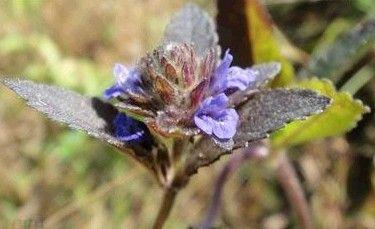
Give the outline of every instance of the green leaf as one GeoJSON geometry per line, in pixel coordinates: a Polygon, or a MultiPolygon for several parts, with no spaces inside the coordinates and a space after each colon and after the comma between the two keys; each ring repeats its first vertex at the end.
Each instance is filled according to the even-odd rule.
{"type": "Polygon", "coordinates": [[[324,31],[324,32],[319,38],[316,45],[314,46],[314,50],[324,50],[329,48],[335,41],[338,37],[348,31],[352,28],[353,28],[355,24],[349,20],[348,20],[344,18],[338,18],[331,22],[324,31]]]}
{"type": "Polygon", "coordinates": [[[281,51],[279,43],[276,38],[276,34],[274,30],[274,25],[267,11],[261,3],[257,0],[247,1],[246,6],[246,14],[248,25],[249,37],[251,45],[252,54],[252,58],[255,64],[259,63],[272,61],[276,61],[280,62],[282,66],[280,74],[275,78],[271,84],[272,87],[279,87],[286,86],[293,82],[294,76],[294,70],[291,64],[281,55],[281,51]]]}
{"type": "Polygon", "coordinates": [[[357,122],[361,119],[364,113],[369,112],[369,108],[367,106],[363,105],[361,101],[352,99],[352,96],[344,92],[337,92],[330,81],[314,78],[312,79],[302,81],[296,84],[295,87],[314,90],[332,99],[332,104],[322,113],[311,117],[303,121],[297,121],[290,124],[281,130],[272,135],[272,143],[274,147],[283,147],[303,143],[315,139],[339,135],[343,134],[355,127],[357,122]]]}
{"type": "Polygon", "coordinates": [[[319,95],[315,92],[310,90],[296,89],[274,89],[272,90],[261,90],[253,94],[250,99],[238,108],[237,111],[240,117],[239,123],[236,134],[233,139],[235,143],[235,147],[242,147],[247,145],[247,143],[267,137],[269,133],[271,133],[281,128],[286,124],[296,120],[304,119],[311,115],[323,112],[330,103],[330,99],[328,97],[319,95]]]}
{"type": "Polygon", "coordinates": [[[345,83],[340,89],[340,91],[345,91],[351,94],[352,95],[356,94],[359,90],[371,80],[374,76],[374,70],[373,66],[365,66],[362,68],[353,76],[347,81],[345,83]]]}
{"type": "Polygon", "coordinates": [[[375,9],[375,5],[373,1],[374,0],[355,0],[357,1],[352,1],[352,3],[354,6],[356,8],[366,13],[374,15],[375,9]]]}
{"type": "Polygon", "coordinates": [[[327,44],[313,52],[310,62],[308,64],[307,71],[301,74],[307,76],[311,75],[315,75],[321,78],[328,78],[335,82],[337,82],[342,77],[344,73],[351,69],[363,56],[374,48],[375,40],[375,19],[368,19],[368,20],[358,24],[357,26],[338,37],[335,41],[330,44],[327,44]]]}

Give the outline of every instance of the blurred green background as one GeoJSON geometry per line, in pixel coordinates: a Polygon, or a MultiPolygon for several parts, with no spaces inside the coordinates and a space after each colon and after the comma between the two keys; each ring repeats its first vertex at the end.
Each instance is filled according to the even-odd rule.
{"type": "MultiPolygon", "coordinates": [[[[27,106],[9,90],[0,88],[0,227],[35,228],[41,225],[52,228],[149,228],[155,216],[163,193],[148,173],[129,157],[119,154],[116,150],[81,133],[52,122],[27,106]]],[[[174,11],[178,10],[186,1],[160,0],[112,0],[108,1],[90,0],[75,1],[71,0],[52,1],[42,0],[0,0],[0,76],[15,76],[62,86],[87,95],[100,96],[103,90],[113,83],[111,72],[113,63],[118,62],[130,65],[160,42],[164,28],[174,11]]],[[[375,228],[375,195],[374,191],[375,175],[371,151],[374,151],[374,125],[371,113],[370,120],[371,128],[367,124],[344,136],[315,141],[292,149],[291,154],[311,204],[314,220],[319,228],[375,228]]],[[[294,0],[267,0],[266,5],[279,28],[289,40],[282,43],[282,53],[299,69],[304,58],[314,52],[315,48],[333,39],[346,29],[350,28],[373,13],[374,5],[371,0],[314,1],[294,0]]],[[[241,168],[230,180],[226,186],[222,209],[218,223],[223,228],[284,228],[296,226],[295,217],[289,210],[289,206],[275,178],[274,169],[275,160],[271,159],[260,162],[251,162],[241,168]]],[[[215,178],[229,156],[225,156],[218,162],[208,168],[202,168],[181,193],[167,223],[167,228],[182,228],[199,222],[204,214],[210,199],[215,178]]],[[[373,77],[358,95],[373,107],[375,83],[373,77]]],[[[217,12],[215,1],[193,1],[213,15],[217,12]]],[[[367,68],[364,74],[373,73],[372,68],[367,68]]],[[[223,8],[220,13],[227,14],[223,8]]]]}

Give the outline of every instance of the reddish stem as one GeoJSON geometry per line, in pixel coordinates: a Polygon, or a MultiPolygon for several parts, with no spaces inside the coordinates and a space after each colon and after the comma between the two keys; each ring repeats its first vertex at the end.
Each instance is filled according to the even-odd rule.
{"type": "Polygon", "coordinates": [[[279,152],[279,158],[277,172],[277,177],[286,195],[288,201],[294,210],[297,216],[301,228],[308,229],[313,229],[313,224],[310,209],[307,201],[305,197],[304,191],[297,176],[296,172],[288,157],[285,152],[279,152]]]}
{"type": "Polygon", "coordinates": [[[202,221],[198,228],[203,229],[209,229],[217,217],[220,209],[221,203],[221,198],[223,191],[224,186],[229,177],[235,170],[239,168],[241,164],[245,162],[249,159],[256,157],[263,157],[268,154],[268,150],[264,145],[258,144],[259,145],[254,145],[248,148],[241,150],[241,152],[233,152],[232,158],[230,160],[224,167],[220,173],[217,179],[216,183],[214,187],[214,193],[208,210],[206,216],[202,221]]]}

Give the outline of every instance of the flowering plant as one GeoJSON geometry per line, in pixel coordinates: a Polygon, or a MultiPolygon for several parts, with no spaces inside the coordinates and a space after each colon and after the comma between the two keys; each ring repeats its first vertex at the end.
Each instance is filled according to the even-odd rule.
{"type": "Polygon", "coordinates": [[[87,97],[55,86],[49,86],[19,79],[4,79],[3,83],[25,99],[28,104],[55,120],[67,124],[72,128],[82,130],[94,137],[110,144],[133,157],[148,169],[166,191],[165,200],[155,226],[160,227],[166,219],[176,193],[188,183],[189,179],[200,167],[210,165],[222,155],[242,150],[247,150],[274,131],[282,127],[287,123],[297,119],[303,119],[309,116],[323,111],[330,103],[330,99],[308,89],[267,89],[266,84],[276,76],[280,70],[280,64],[273,62],[255,65],[247,68],[231,66],[233,57],[227,49],[222,59],[214,24],[207,14],[194,5],[188,5],[176,15],[166,29],[165,36],[161,43],[156,49],[139,60],[135,66],[127,67],[116,63],[112,71],[116,79],[115,84],[104,92],[103,99],[87,97]]]}

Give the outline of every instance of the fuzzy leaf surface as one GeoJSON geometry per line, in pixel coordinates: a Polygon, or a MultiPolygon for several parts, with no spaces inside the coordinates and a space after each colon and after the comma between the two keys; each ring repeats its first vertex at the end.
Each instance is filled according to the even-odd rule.
{"type": "Polygon", "coordinates": [[[121,148],[126,147],[126,144],[116,139],[111,133],[112,125],[111,127],[112,120],[118,111],[109,104],[103,102],[97,98],[92,98],[83,96],[75,92],[58,87],[35,83],[31,81],[18,79],[2,79],[3,84],[15,92],[24,99],[25,99],[28,105],[43,113],[53,120],[66,124],[73,129],[81,130],[94,137],[121,148]]]}
{"type": "Polygon", "coordinates": [[[166,29],[164,39],[165,43],[173,42],[182,43],[190,43],[194,44],[197,51],[199,55],[203,55],[207,50],[212,48],[216,48],[218,40],[218,36],[216,32],[215,26],[211,18],[202,10],[197,6],[193,4],[188,4],[174,16],[169,24],[166,29]]]}
{"type": "Polygon", "coordinates": [[[196,173],[199,168],[205,166],[207,166],[211,164],[220,158],[222,155],[231,153],[230,152],[230,151],[223,148],[215,144],[213,140],[208,138],[203,138],[196,146],[196,147],[188,156],[185,163],[185,173],[190,176],[196,173]]]}
{"type": "Polygon", "coordinates": [[[229,101],[230,106],[236,106],[241,103],[247,100],[249,96],[253,93],[255,88],[263,87],[269,82],[273,80],[276,75],[280,72],[281,68],[281,64],[277,62],[267,62],[269,63],[265,63],[257,64],[252,66],[251,69],[254,70],[256,75],[255,79],[255,83],[251,87],[244,91],[237,91],[234,93],[229,97],[230,101],[230,103],[229,101]]]}
{"type": "Polygon", "coordinates": [[[281,69],[281,64],[277,62],[269,62],[267,63],[262,63],[254,65],[251,68],[256,71],[256,80],[255,78],[256,84],[256,88],[265,84],[269,81],[273,79],[276,75],[280,73],[281,69]]]}
{"type": "Polygon", "coordinates": [[[339,81],[345,72],[352,68],[357,62],[361,58],[369,52],[375,47],[375,19],[372,18],[360,23],[350,30],[338,37],[332,42],[319,49],[314,50],[306,72],[303,72],[302,75],[315,75],[321,78],[328,78],[335,82],[339,81]]]}
{"type": "Polygon", "coordinates": [[[272,139],[272,144],[276,147],[281,147],[303,143],[315,139],[343,134],[356,126],[356,124],[362,117],[364,113],[369,112],[369,108],[363,105],[361,101],[352,99],[354,98],[346,92],[337,92],[330,81],[313,78],[314,79],[305,80],[298,83],[295,87],[314,90],[318,91],[322,94],[331,98],[333,103],[323,113],[313,116],[306,120],[291,123],[281,130],[273,134],[272,139]]]}
{"type": "Polygon", "coordinates": [[[313,114],[321,113],[330,103],[330,99],[327,97],[319,95],[315,92],[310,90],[296,89],[276,89],[274,90],[262,90],[254,94],[244,104],[239,107],[238,111],[240,118],[236,136],[234,138],[236,148],[247,146],[246,143],[267,137],[269,133],[279,129],[289,122],[300,119],[304,119],[313,114]]]}

